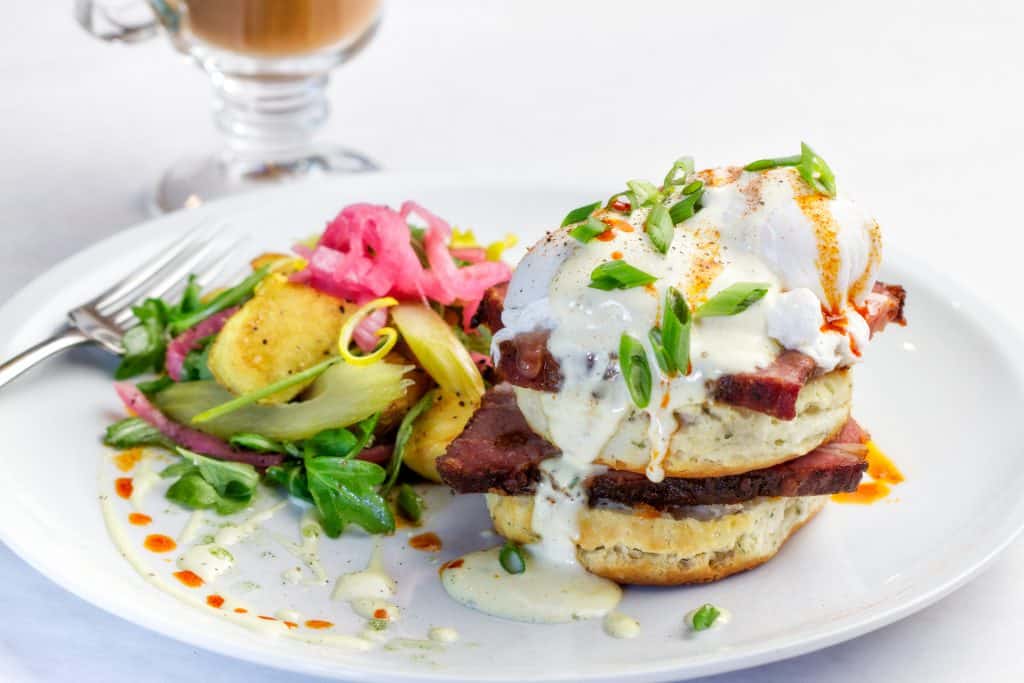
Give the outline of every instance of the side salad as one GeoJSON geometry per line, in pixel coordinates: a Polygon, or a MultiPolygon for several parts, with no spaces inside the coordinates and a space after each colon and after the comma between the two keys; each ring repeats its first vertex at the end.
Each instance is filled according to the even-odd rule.
{"type": "Polygon", "coordinates": [[[491,337],[487,307],[502,298],[512,269],[501,258],[503,250],[516,242],[514,236],[486,246],[478,243],[471,231],[461,232],[414,202],[405,202],[398,211],[385,206],[357,203],[342,210],[318,237],[295,245],[293,254],[265,253],[252,261],[252,273],[232,287],[204,293],[192,277],[177,302],[149,298],[133,309],[138,323],[123,335],[124,354],[115,373],[115,389],[130,416],[108,426],[103,442],[114,448],[158,447],[181,456],[160,475],[175,480],[165,495],[184,507],[232,514],[249,507],[261,482],[316,506],[326,535],[337,538],[351,523],[373,534],[393,532],[396,512],[414,523],[421,519],[423,502],[402,477],[404,467],[438,482],[434,461],[475,411],[493,372],[488,356],[491,337]]]}

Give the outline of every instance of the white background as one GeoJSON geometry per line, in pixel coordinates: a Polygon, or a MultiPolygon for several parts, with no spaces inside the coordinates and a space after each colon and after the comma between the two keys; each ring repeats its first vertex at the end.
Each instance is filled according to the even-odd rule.
{"type": "MultiPolygon", "coordinates": [[[[369,154],[390,170],[499,168],[515,174],[538,168],[656,178],[675,157],[689,152],[706,166],[792,153],[804,138],[829,160],[841,184],[878,216],[888,241],[898,242],[1002,305],[1023,331],[1022,268],[1024,193],[1024,4],[1017,2],[764,2],[407,1],[390,3],[380,34],[363,55],[337,72],[330,92],[335,112],[324,133],[369,154]]],[[[145,196],[164,165],[179,156],[214,146],[205,79],[160,41],[130,49],[90,41],[70,19],[70,2],[4,2],[0,36],[0,302],[51,263],[144,217],[145,196]]],[[[1024,678],[1024,538],[970,586],[911,618],[857,640],[793,660],[713,679],[717,681],[1004,681],[1024,678]]],[[[293,677],[200,651],[134,627],[67,594],[0,546],[0,681],[281,681],[293,677]]],[[[965,487],[986,453],[963,453],[965,487]]]]}

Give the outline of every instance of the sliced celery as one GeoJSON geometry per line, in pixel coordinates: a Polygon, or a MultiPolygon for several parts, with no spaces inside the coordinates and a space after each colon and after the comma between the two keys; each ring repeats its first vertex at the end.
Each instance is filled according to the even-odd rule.
{"type": "Polygon", "coordinates": [[[477,400],[484,392],[483,380],[474,362],[449,325],[433,310],[425,305],[408,303],[391,308],[391,316],[401,335],[427,373],[446,391],[458,397],[472,401],[477,400]]]}
{"type": "Polygon", "coordinates": [[[308,438],[325,429],[350,426],[384,409],[404,394],[411,381],[403,377],[413,366],[379,362],[370,366],[358,367],[340,363],[326,370],[313,384],[305,401],[275,405],[253,404],[208,421],[193,425],[189,422],[197,414],[232,399],[234,395],[213,381],[199,381],[175,384],[153,397],[154,404],[169,418],[204,432],[226,439],[241,433],[256,433],[270,439],[292,441],[308,438]]]}

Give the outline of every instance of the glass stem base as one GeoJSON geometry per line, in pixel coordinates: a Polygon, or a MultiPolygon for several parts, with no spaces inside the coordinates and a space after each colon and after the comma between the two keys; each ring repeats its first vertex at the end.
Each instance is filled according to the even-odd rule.
{"type": "Polygon", "coordinates": [[[200,158],[185,159],[173,165],[159,182],[153,201],[153,210],[159,212],[195,207],[215,198],[321,174],[354,173],[377,170],[378,166],[362,154],[334,145],[314,142],[313,136],[327,118],[329,107],[325,94],[326,75],[303,77],[238,77],[213,73],[211,77],[214,90],[213,118],[226,139],[226,148],[219,153],[200,158]]]}

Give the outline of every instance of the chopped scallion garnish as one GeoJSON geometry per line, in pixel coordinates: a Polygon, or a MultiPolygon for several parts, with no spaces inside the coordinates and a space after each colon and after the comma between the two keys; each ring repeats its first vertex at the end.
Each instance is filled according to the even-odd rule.
{"type": "Polygon", "coordinates": [[[561,227],[580,222],[588,218],[601,204],[601,202],[594,202],[594,203],[579,207],[569,212],[563,220],[561,224],[561,227]]]}
{"type": "Polygon", "coordinates": [[[672,167],[666,175],[663,182],[663,187],[667,189],[675,185],[683,184],[687,182],[687,177],[694,172],[695,168],[693,157],[682,157],[674,163],[672,167]]]}
{"type": "Polygon", "coordinates": [[[574,238],[583,243],[587,243],[607,230],[608,226],[598,218],[591,216],[570,231],[570,235],[574,238]]]}
{"type": "Polygon", "coordinates": [[[699,203],[703,195],[702,185],[693,193],[686,196],[669,208],[669,215],[673,224],[677,225],[690,218],[699,210],[699,203]]]}
{"type": "Polygon", "coordinates": [[[640,341],[626,333],[623,333],[620,340],[619,351],[619,365],[628,390],[635,405],[639,408],[646,408],[650,402],[652,387],[652,375],[645,349],[640,341]]]}
{"type": "Polygon", "coordinates": [[[645,229],[653,244],[658,251],[663,254],[667,253],[674,236],[675,226],[670,218],[668,209],[659,202],[653,205],[645,222],[645,229]]]}
{"type": "Polygon", "coordinates": [[[697,309],[695,313],[695,317],[718,317],[735,315],[743,312],[753,304],[765,296],[770,285],[766,283],[746,282],[738,282],[719,292],[697,309]]]}
{"type": "Polygon", "coordinates": [[[418,495],[413,487],[406,483],[399,485],[396,502],[399,513],[405,518],[412,522],[417,524],[421,521],[423,512],[423,499],[418,495]]]}
{"type": "Polygon", "coordinates": [[[508,540],[499,552],[499,561],[503,569],[510,574],[521,574],[525,572],[526,568],[526,559],[523,550],[516,544],[508,540]]]}
{"type": "Polygon", "coordinates": [[[627,186],[632,194],[636,201],[632,206],[635,208],[639,206],[644,206],[657,201],[660,197],[658,189],[651,182],[643,180],[631,180],[627,182],[627,186]]]}
{"type": "Polygon", "coordinates": [[[662,323],[661,336],[665,354],[671,372],[689,373],[691,316],[689,306],[682,293],[674,287],[670,287],[666,293],[665,304],[665,310],[662,323]]]}
{"type": "Polygon", "coordinates": [[[801,142],[801,154],[784,157],[756,160],[743,168],[748,171],[761,171],[779,167],[796,167],[802,178],[817,192],[828,197],[835,197],[836,193],[835,176],[825,160],[816,153],[807,144],[801,142]]]}
{"type": "Polygon", "coordinates": [[[695,180],[683,187],[682,192],[685,195],[689,195],[694,193],[702,189],[704,185],[703,181],[699,180],[695,180]]]}
{"type": "Polygon", "coordinates": [[[720,610],[710,603],[706,603],[696,610],[693,614],[690,624],[694,631],[701,631],[706,630],[711,627],[721,614],[720,610]]]}
{"type": "Polygon", "coordinates": [[[616,289],[629,289],[634,287],[647,285],[656,281],[656,277],[634,267],[622,260],[615,260],[598,265],[592,272],[589,287],[605,291],[616,289]]]}

